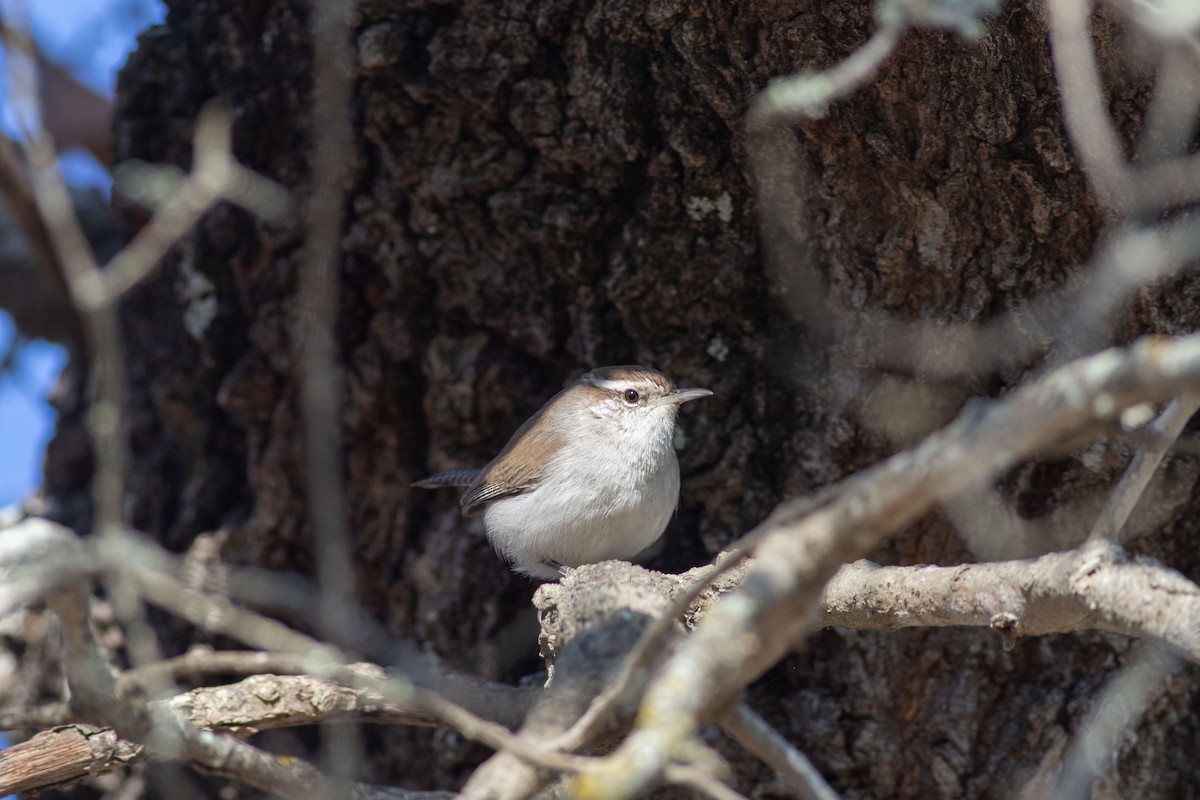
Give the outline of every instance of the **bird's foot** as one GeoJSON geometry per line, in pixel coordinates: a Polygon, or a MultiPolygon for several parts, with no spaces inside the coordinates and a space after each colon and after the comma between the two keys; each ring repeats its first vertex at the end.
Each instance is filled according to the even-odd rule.
{"type": "Polygon", "coordinates": [[[543,559],[542,563],[558,572],[563,579],[573,574],[575,568],[564,565],[552,559],[543,559]]]}

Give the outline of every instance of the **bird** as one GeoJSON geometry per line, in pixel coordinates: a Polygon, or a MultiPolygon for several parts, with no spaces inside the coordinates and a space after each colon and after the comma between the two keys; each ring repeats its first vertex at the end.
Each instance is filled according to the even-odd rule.
{"type": "Polygon", "coordinates": [[[644,366],[624,365],[592,369],[552,398],[517,430],[497,456],[483,468],[439,472],[413,485],[423,488],[466,487],[460,503],[464,517],[482,513],[487,539],[515,571],[541,580],[556,580],[578,566],[613,559],[630,559],[659,539],[678,505],[680,477],[673,443],[677,411],[682,403],[713,395],[709,389],[680,389],[661,372],[644,366]]]}

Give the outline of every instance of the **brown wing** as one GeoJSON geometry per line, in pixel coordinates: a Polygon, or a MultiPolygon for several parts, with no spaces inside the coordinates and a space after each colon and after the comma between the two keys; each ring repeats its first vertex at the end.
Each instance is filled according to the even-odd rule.
{"type": "Polygon", "coordinates": [[[489,502],[497,499],[522,493],[536,486],[541,480],[545,463],[566,441],[563,435],[536,425],[557,397],[522,425],[497,457],[483,469],[476,481],[461,499],[463,515],[469,516],[479,512],[489,502]]]}

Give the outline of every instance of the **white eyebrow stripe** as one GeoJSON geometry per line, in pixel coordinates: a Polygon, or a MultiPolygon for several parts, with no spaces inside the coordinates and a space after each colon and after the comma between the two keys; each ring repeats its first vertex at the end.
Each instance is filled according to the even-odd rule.
{"type": "Polygon", "coordinates": [[[601,379],[594,376],[588,380],[592,385],[607,391],[621,391],[629,385],[629,382],[620,382],[607,379],[601,379]]]}

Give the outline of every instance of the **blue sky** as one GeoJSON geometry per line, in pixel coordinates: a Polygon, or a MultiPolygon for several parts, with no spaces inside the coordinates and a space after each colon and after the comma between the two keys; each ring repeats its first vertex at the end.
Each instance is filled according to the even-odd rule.
{"type": "MultiPolygon", "coordinates": [[[[21,499],[40,483],[42,453],[53,430],[53,415],[45,400],[66,360],[63,348],[40,341],[26,343],[18,350],[13,368],[0,374],[0,441],[3,445],[0,461],[0,506],[8,505],[21,499]]],[[[0,312],[0,352],[6,352],[11,345],[15,330],[10,318],[0,312]]]]}
{"type": "MultiPolygon", "coordinates": [[[[159,0],[27,0],[24,5],[40,47],[50,58],[68,69],[79,79],[95,89],[111,95],[116,73],[134,45],[136,37],[141,31],[163,18],[164,10],[159,0]]],[[[0,0],[0,9],[8,6],[8,0],[0,0]]]]}
{"type": "MultiPolygon", "coordinates": [[[[45,55],[72,71],[80,80],[100,92],[111,95],[116,73],[135,43],[136,34],[164,16],[159,0],[32,0],[24,5],[36,38],[45,55]]],[[[54,417],[46,399],[66,359],[62,348],[37,340],[19,346],[13,370],[0,372],[0,507],[22,500],[40,484],[41,464],[46,442],[53,433],[54,417]]],[[[76,152],[63,154],[63,168],[71,181],[107,188],[107,175],[88,155],[76,152]]],[[[7,353],[15,332],[10,318],[0,311],[0,354],[7,353]]],[[[0,0],[0,14],[7,14],[12,3],[0,0]]]]}

